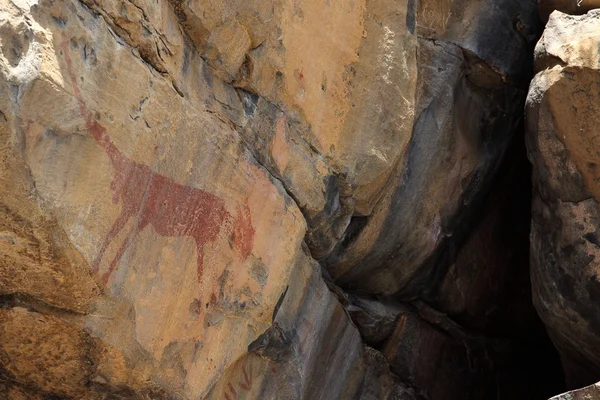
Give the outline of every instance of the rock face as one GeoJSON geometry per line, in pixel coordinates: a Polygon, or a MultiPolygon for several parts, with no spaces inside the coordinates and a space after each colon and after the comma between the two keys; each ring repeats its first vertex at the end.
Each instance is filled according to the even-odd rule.
{"type": "Polygon", "coordinates": [[[570,16],[554,11],[536,50],[536,67],[539,72],[532,82],[527,104],[529,158],[533,164],[534,182],[533,218],[531,240],[532,279],[535,305],[560,353],[570,386],[577,387],[595,382],[600,372],[600,356],[597,351],[600,341],[600,313],[597,306],[600,281],[598,274],[599,254],[597,232],[600,215],[597,207],[600,196],[597,166],[600,160],[596,140],[600,124],[597,104],[600,97],[598,74],[600,66],[597,55],[600,11],[594,10],[583,16],[570,16]]]}
{"type": "Polygon", "coordinates": [[[463,239],[468,226],[469,211],[480,202],[517,125],[522,104],[524,72],[527,68],[529,46],[535,38],[536,24],[534,4],[530,2],[469,2],[419,2],[414,13],[414,33],[417,39],[416,68],[418,72],[414,95],[405,97],[413,100],[413,123],[409,132],[398,132],[399,137],[406,135],[406,147],[397,160],[398,167],[389,178],[389,183],[370,213],[357,208],[344,237],[326,261],[330,272],[342,286],[386,294],[396,293],[405,298],[417,296],[443,273],[447,262],[444,257],[452,258],[452,248],[463,239]],[[508,21],[522,20],[519,30],[508,21]]]}
{"type": "Polygon", "coordinates": [[[524,249],[528,213],[511,215],[510,178],[496,179],[503,161],[510,145],[519,143],[531,53],[540,28],[534,0],[376,0],[226,1],[2,0],[0,4],[0,388],[9,398],[134,399],[430,399],[530,398],[525,385],[517,396],[503,379],[525,334],[496,328],[505,324],[536,325],[535,315],[526,307],[512,312],[529,295],[524,249]],[[501,241],[492,233],[506,230],[510,220],[521,225],[512,240],[501,241]],[[495,309],[502,292],[515,297],[495,309]],[[492,279],[496,285],[487,294],[482,288],[492,279]]]}

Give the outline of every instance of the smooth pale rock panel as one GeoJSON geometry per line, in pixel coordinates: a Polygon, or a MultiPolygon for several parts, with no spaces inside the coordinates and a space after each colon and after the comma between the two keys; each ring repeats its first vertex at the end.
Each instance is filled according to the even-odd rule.
{"type": "Polygon", "coordinates": [[[534,194],[532,210],[531,256],[534,303],[561,355],[569,386],[575,387],[593,383],[600,372],[600,358],[597,350],[600,345],[600,315],[597,305],[599,277],[598,272],[599,244],[597,230],[600,223],[598,204],[600,193],[598,182],[599,147],[597,141],[600,123],[600,112],[597,106],[600,96],[598,48],[599,11],[590,11],[586,16],[569,16],[556,11],[551,15],[545,31],[536,48],[536,65],[539,71],[531,85],[527,103],[528,143],[529,157],[533,165],[534,194]]]}
{"type": "MultiPolygon", "coordinates": [[[[355,37],[356,44],[363,33],[360,20],[364,7],[341,3],[325,7],[325,2],[310,2],[303,6],[311,14],[301,24],[296,17],[304,13],[284,2],[276,2],[272,6],[262,2],[245,2],[233,5],[218,1],[162,2],[159,8],[148,2],[127,3],[122,6],[120,1],[102,1],[85,0],[85,4],[101,16],[121,40],[137,50],[141,58],[167,79],[180,94],[213,113],[216,117],[238,129],[254,154],[274,176],[281,180],[306,217],[309,228],[309,242],[316,256],[326,254],[342,235],[352,213],[353,202],[342,189],[346,186],[333,168],[330,156],[316,151],[315,132],[330,132],[318,126],[336,120],[338,125],[343,121],[339,103],[345,90],[345,60],[357,58],[338,43],[355,37]],[[294,58],[286,70],[284,54],[294,57],[300,53],[307,69],[315,67],[319,70],[309,74],[310,87],[304,89],[303,67],[292,63],[302,63],[294,58]],[[302,101],[315,117],[309,123],[298,111],[296,93],[306,92],[310,100],[302,101]],[[306,38],[322,35],[324,46],[306,38]],[[283,134],[283,126],[289,123],[293,125],[287,134],[283,134]],[[302,87],[287,89],[299,79],[302,87]],[[324,8],[329,10],[326,16],[320,14],[324,8]],[[339,29],[330,29],[334,22],[339,29]],[[282,30],[289,30],[283,39],[282,30]],[[312,62],[317,56],[320,62],[312,62]],[[327,115],[319,115],[323,109],[327,115]]],[[[374,71],[372,77],[380,75],[380,71],[374,71]]]]}
{"type": "MultiPolygon", "coordinates": [[[[150,379],[168,391],[188,397],[202,397],[230,364],[247,352],[247,346],[270,326],[273,309],[289,281],[306,227],[302,214],[277,181],[257,163],[230,125],[179,95],[171,80],[156,72],[96,14],[78,2],[24,4],[6,6],[11,15],[2,21],[6,43],[2,65],[4,136],[7,149],[22,159],[30,188],[21,202],[34,200],[48,212],[67,239],[81,255],[78,266],[84,270],[82,277],[67,282],[70,286],[91,285],[86,279],[105,288],[105,295],[88,304],[86,316],[76,321],[90,333],[120,351],[129,362],[146,371],[143,379],[150,379]]],[[[25,292],[37,300],[45,291],[18,287],[6,291],[25,292]]],[[[7,270],[5,281],[15,283],[19,271],[7,270]]],[[[9,233],[7,241],[26,244],[25,239],[10,239],[17,234],[9,233]]],[[[14,207],[29,216],[17,197],[14,207]]],[[[41,265],[52,269],[51,262],[41,265]]]]}
{"type": "MultiPolygon", "coordinates": [[[[385,103],[383,96],[390,95],[387,102],[395,109],[410,101],[410,87],[403,87],[406,82],[415,81],[411,73],[415,66],[411,43],[416,41],[406,35],[406,1],[400,4],[378,0],[373,2],[359,1],[355,2],[312,0],[295,2],[275,1],[268,5],[258,1],[243,2],[232,6],[219,0],[182,2],[175,7],[190,35],[212,65],[216,57],[212,55],[212,44],[219,36],[230,37],[231,30],[227,26],[243,26],[252,42],[249,52],[242,47],[237,50],[238,55],[246,55],[248,61],[240,68],[238,80],[234,84],[280,105],[292,116],[309,124],[311,129],[304,138],[320,153],[336,161],[349,151],[367,154],[366,150],[357,148],[355,138],[363,137],[370,142],[367,151],[373,153],[370,157],[388,158],[385,153],[393,151],[388,143],[378,156],[372,146],[381,147],[386,135],[374,129],[372,120],[367,124],[362,118],[380,118],[383,110],[374,108],[372,117],[365,107],[383,107],[385,103]],[[365,124],[363,130],[369,126],[373,140],[355,132],[343,133],[350,113],[355,124],[365,124]],[[402,90],[407,90],[404,101],[400,103],[402,90]],[[370,92],[376,88],[384,92],[377,95],[370,92]],[[367,98],[376,105],[366,105],[367,98]]],[[[392,128],[397,126],[400,119],[408,119],[405,128],[410,128],[410,108],[406,114],[386,122],[392,128]]],[[[348,174],[357,174],[353,166],[348,174]]]]}

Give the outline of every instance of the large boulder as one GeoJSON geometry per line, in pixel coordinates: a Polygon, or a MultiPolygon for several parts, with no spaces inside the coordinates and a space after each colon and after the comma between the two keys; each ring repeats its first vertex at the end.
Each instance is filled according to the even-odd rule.
{"type": "MultiPolygon", "coordinates": [[[[202,398],[218,392],[221,383],[249,358],[264,366],[270,356],[283,366],[274,378],[266,369],[253,379],[268,382],[272,393],[284,390],[289,381],[292,398],[411,397],[410,391],[393,377],[379,353],[365,346],[347,314],[323,282],[319,269],[303,246],[309,215],[285,189],[291,183],[262,165],[246,135],[255,135],[272,121],[274,131],[286,133],[285,115],[248,92],[238,92],[212,69],[237,62],[235,54],[219,57],[219,63],[204,62],[170,5],[145,10],[132,3],[89,4],[73,1],[1,2],[0,25],[2,52],[0,59],[0,179],[3,196],[0,202],[0,322],[0,381],[11,397],[19,398],[24,390],[32,396],[90,399],[117,396],[124,398],[202,398]],[[262,123],[248,122],[266,106],[262,123]]],[[[231,40],[212,38],[213,51],[236,52],[236,46],[246,46],[238,25],[231,24],[218,31],[232,36],[231,40]]],[[[306,146],[293,147],[280,136],[282,146],[291,146],[305,167],[329,177],[328,166],[318,157],[302,159],[306,146]]],[[[297,191],[325,209],[325,191],[300,182],[297,191]]],[[[244,377],[240,391],[250,386],[252,376],[244,377]]],[[[303,179],[302,169],[290,173],[303,179]]]]}
{"type": "Polygon", "coordinates": [[[246,353],[248,345],[271,324],[271,315],[299,257],[306,224],[300,211],[282,187],[253,157],[233,128],[177,92],[176,84],[152,68],[107,25],[103,19],[79,2],[3,3],[1,29],[3,36],[1,118],[3,192],[2,205],[2,294],[24,300],[38,311],[78,313],[77,324],[123,353],[127,362],[166,390],[189,397],[202,396],[230,364],[246,353]]]}
{"type": "MultiPolygon", "coordinates": [[[[324,0],[266,3],[256,0],[230,5],[220,1],[172,1],[171,5],[188,39],[206,63],[209,85],[229,84],[215,92],[215,99],[202,99],[231,120],[259,162],[282,182],[303,213],[308,227],[306,239],[313,257],[324,264],[340,286],[380,293],[414,296],[432,276],[442,272],[447,263],[439,257],[461,240],[469,227],[465,219],[486,191],[520,118],[530,66],[530,55],[539,30],[535,1],[443,1],[381,0],[352,2],[324,0]]],[[[145,35],[139,25],[157,24],[156,11],[143,13],[134,8],[117,7],[113,2],[84,1],[96,12],[104,17],[128,43],[146,49],[144,59],[167,73],[182,93],[190,89],[181,70],[187,57],[179,55],[182,45],[163,52],[164,40],[154,36],[169,35],[164,23],[145,35]]]]}
{"type": "Polygon", "coordinates": [[[576,387],[596,382],[600,374],[600,311],[598,307],[600,252],[598,234],[600,223],[600,212],[598,206],[600,199],[600,145],[597,139],[600,132],[600,60],[598,56],[600,24],[600,11],[592,11],[582,16],[570,16],[557,11],[552,13],[545,31],[536,48],[536,68],[538,72],[531,85],[527,103],[528,145],[529,157],[533,165],[534,194],[532,210],[531,261],[534,303],[560,353],[570,386],[576,387]]]}
{"type": "Polygon", "coordinates": [[[465,355],[462,333],[450,340],[431,322],[412,312],[407,330],[400,333],[397,312],[384,315],[385,331],[367,332],[353,325],[340,288],[411,298],[430,292],[427,287],[442,281],[469,229],[520,121],[531,50],[538,28],[534,0],[363,1],[318,0],[262,2],[110,0],[4,0],[0,2],[0,334],[0,388],[14,398],[237,398],[318,398],[413,399],[416,391],[436,398],[459,393],[470,383],[462,368],[482,355],[465,355]],[[434,387],[437,369],[412,352],[395,351],[413,341],[443,366],[443,387],[434,387]]]}
{"type": "Polygon", "coordinates": [[[398,294],[405,298],[414,298],[443,277],[460,244],[471,227],[472,212],[478,208],[518,125],[525,93],[530,51],[538,28],[534,1],[506,1],[500,2],[422,1],[415,4],[414,14],[407,13],[407,35],[416,35],[416,83],[413,90],[404,90],[403,95],[411,105],[412,124],[409,130],[398,130],[392,135],[403,139],[403,149],[396,158],[394,166],[386,177],[387,183],[371,209],[355,207],[353,217],[342,239],[325,261],[331,274],[342,287],[383,294],[398,294]]]}

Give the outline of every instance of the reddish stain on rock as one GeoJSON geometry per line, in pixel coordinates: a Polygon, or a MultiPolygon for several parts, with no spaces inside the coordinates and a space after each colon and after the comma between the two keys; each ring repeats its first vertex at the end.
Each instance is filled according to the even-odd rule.
{"type": "Polygon", "coordinates": [[[243,206],[237,205],[237,215],[233,223],[231,215],[226,209],[222,199],[204,190],[180,184],[170,178],[152,171],[147,165],[138,163],[125,156],[112,142],[105,129],[93,116],[84,102],[74,74],[67,41],[63,41],[64,54],[74,93],[89,134],[106,152],[114,169],[114,177],[110,185],[113,203],[121,202],[121,211],[104,240],[93,264],[96,273],[106,251],[112,241],[123,229],[128,221],[133,217],[134,223],[110,264],[108,271],[102,277],[106,284],[112,273],[136,235],[151,224],[160,236],[189,236],[195,239],[197,250],[197,278],[200,283],[203,273],[204,245],[217,239],[222,227],[231,235],[234,246],[244,260],[250,255],[253,245],[254,233],[247,198],[243,206]]]}
{"type": "MultiPolygon", "coordinates": [[[[237,381],[237,387],[241,389],[246,392],[249,392],[252,388],[253,383],[252,370],[252,363],[248,364],[247,358],[242,365],[241,371],[243,375],[242,379],[237,381]]],[[[223,393],[226,399],[232,400],[238,398],[238,393],[233,385],[229,379],[227,385],[223,393]]],[[[238,373],[239,376],[239,370],[238,373]]]]}
{"type": "Polygon", "coordinates": [[[235,222],[233,237],[234,246],[239,252],[243,259],[247,258],[250,254],[253,247],[253,242],[255,230],[252,224],[249,205],[247,199],[246,200],[243,206],[237,205],[237,214],[235,222]]]}
{"type": "Polygon", "coordinates": [[[238,382],[238,386],[245,391],[250,391],[252,387],[253,382],[252,377],[252,364],[249,364],[249,368],[247,369],[246,370],[247,360],[242,366],[243,380],[242,380],[238,382]]]}

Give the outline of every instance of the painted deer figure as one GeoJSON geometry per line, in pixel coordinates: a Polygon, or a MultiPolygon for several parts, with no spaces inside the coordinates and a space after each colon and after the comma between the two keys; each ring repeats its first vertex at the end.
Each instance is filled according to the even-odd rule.
{"type": "Polygon", "coordinates": [[[74,93],[82,116],[85,120],[88,133],[103,149],[108,156],[114,170],[114,177],[111,183],[112,199],[114,204],[121,203],[121,211],[105,238],[93,263],[94,272],[97,272],[107,249],[114,238],[122,231],[129,220],[134,218],[134,225],[126,236],[102,279],[106,284],[130,244],[137,234],[150,224],[161,236],[189,236],[195,239],[197,250],[197,260],[198,282],[202,280],[204,247],[206,243],[215,241],[223,227],[232,240],[234,247],[245,260],[252,250],[254,233],[247,199],[242,206],[238,205],[235,220],[228,211],[222,199],[212,194],[200,189],[180,184],[170,178],[152,171],[147,165],[135,162],[121,153],[111,140],[105,129],[95,118],[84,102],[73,70],[67,40],[62,45],[67,67],[74,93]]]}

